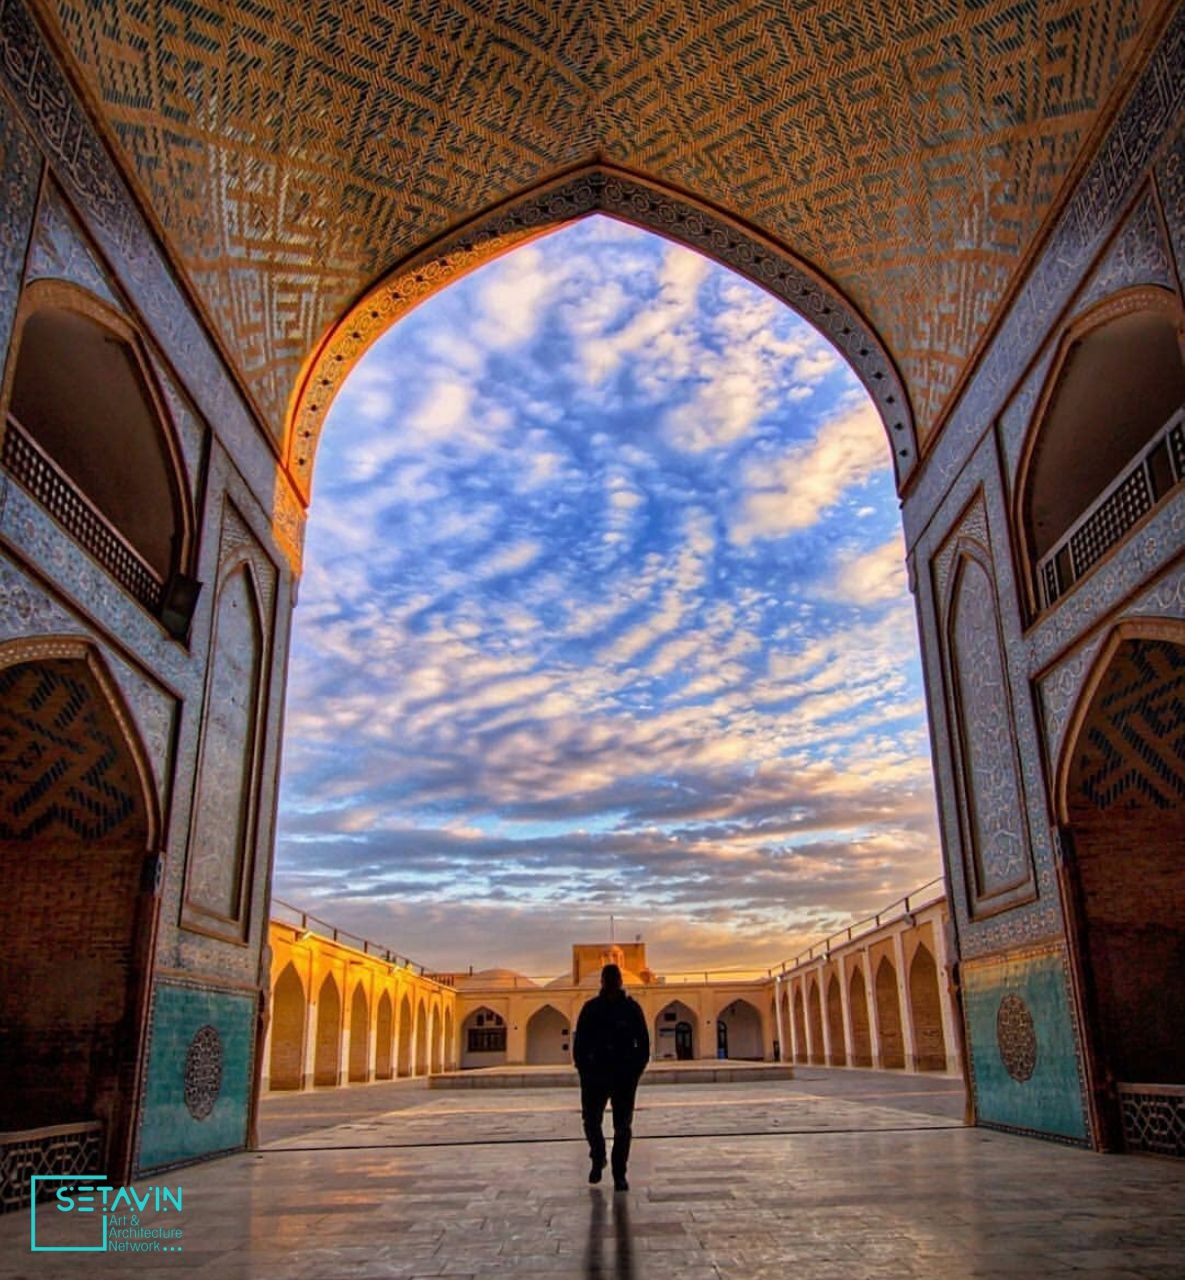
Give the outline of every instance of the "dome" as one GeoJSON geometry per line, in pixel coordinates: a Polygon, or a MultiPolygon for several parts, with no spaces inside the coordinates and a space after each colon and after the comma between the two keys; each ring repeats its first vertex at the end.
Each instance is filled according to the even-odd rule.
{"type": "Polygon", "coordinates": [[[512,989],[537,988],[538,984],[524,975],[508,968],[495,967],[486,969],[457,978],[455,984],[457,990],[479,989],[486,990],[493,988],[502,989],[512,989]]]}

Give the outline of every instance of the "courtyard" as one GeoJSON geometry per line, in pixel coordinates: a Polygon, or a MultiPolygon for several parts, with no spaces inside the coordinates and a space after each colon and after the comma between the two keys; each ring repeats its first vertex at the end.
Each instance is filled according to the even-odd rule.
{"type": "MultiPolygon", "coordinates": [[[[812,1280],[869,1277],[1046,1277],[1081,1272],[1110,1279],[1181,1277],[1185,1255],[1185,1168],[1157,1158],[1107,1155],[962,1125],[963,1085],[955,1077],[800,1067],[794,1080],[645,1087],[640,1091],[628,1194],[586,1185],[587,1163],[573,1088],[430,1089],[422,1079],[266,1097],[261,1106],[261,1149],[155,1177],[154,1182],[184,1189],[181,1219],[146,1211],[143,1226],[182,1226],[181,1247],[174,1253],[32,1254],[25,1212],[0,1221],[0,1277],[208,1277],[212,1280],[413,1280],[417,1277],[660,1280],[755,1280],[791,1276],[812,1280]]],[[[79,1219],[43,1202],[38,1211],[39,1244],[68,1240],[79,1219]]]]}

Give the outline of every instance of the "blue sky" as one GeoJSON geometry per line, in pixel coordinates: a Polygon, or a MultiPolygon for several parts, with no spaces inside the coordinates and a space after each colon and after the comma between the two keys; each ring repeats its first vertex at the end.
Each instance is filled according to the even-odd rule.
{"type": "Polygon", "coordinates": [[[380,339],[354,371],[334,404],[320,444],[292,656],[277,862],[277,894],[438,968],[507,965],[540,975],[565,970],[570,943],[606,937],[610,911],[623,935],[643,934],[659,971],[776,963],[819,934],[938,874],[939,860],[919,661],[886,440],[873,406],[836,352],[813,329],[760,290],[690,251],[599,216],[514,251],[429,300],[380,339]]]}

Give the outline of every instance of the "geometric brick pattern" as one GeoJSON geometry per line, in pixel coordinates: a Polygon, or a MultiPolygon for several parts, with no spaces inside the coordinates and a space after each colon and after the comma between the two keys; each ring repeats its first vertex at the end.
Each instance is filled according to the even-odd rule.
{"type": "Polygon", "coordinates": [[[390,267],[468,217],[574,166],[604,161],[693,193],[748,221],[816,267],[867,315],[902,371],[923,433],[937,417],[1106,104],[1168,0],[994,0],[873,5],[827,0],[792,5],[728,0],[599,0],[431,0],[202,5],[189,0],[45,0],[44,8],[102,110],[115,141],[268,420],[278,428],[303,361],[347,304],[390,267]]]}
{"type": "Polygon", "coordinates": [[[885,423],[898,481],[904,481],[918,460],[913,416],[899,374],[866,320],[829,284],[790,254],[720,216],[710,208],[605,165],[577,171],[464,226],[384,277],[343,315],[306,369],[292,410],[288,470],[306,498],[309,494],[317,441],[332,400],[359,358],[377,338],[420,302],[485,261],[552,227],[600,211],[675,239],[755,281],[806,318],[840,350],[867,388],[885,423]]]}
{"type": "Polygon", "coordinates": [[[1086,803],[1102,810],[1116,805],[1173,809],[1185,801],[1185,647],[1163,640],[1135,639],[1125,642],[1116,653],[1096,693],[1078,743],[1068,789],[1076,804],[1086,803]]]}
{"type": "Polygon", "coordinates": [[[125,738],[86,664],[77,660],[51,659],[15,664],[0,671],[0,841],[105,841],[142,844],[147,837],[141,781],[125,744],[125,738]]]}

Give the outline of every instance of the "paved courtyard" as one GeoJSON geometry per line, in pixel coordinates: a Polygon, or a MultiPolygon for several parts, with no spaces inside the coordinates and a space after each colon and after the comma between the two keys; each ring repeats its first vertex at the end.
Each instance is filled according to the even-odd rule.
{"type": "MultiPolygon", "coordinates": [[[[574,1090],[557,1088],[441,1092],[411,1081],[268,1099],[263,1106],[264,1149],[153,1179],[184,1191],[182,1215],[144,1212],[140,1226],[183,1228],[180,1251],[169,1253],[31,1253],[27,1213],[0,1220],[0,1280],[22,1277],[183,1277],[187,1280],[412,1280],[416,1277],[659,1280],[825,1280],[870,1277],[1057,1277],[1079,1271],[1107,1279],[1185,1277],[1185,1166],[1151,1158],[1106,1156],[961,1126],[962,1085],[951,1079],[803,1068],[795,1081],[649,1088],[641,1091],[630,1193],[588,1187],[574,1090]]],[[[44,1205],[37,1212],[41,1243],[72,1242],[87,1221],[44,1205]]]]}

